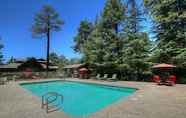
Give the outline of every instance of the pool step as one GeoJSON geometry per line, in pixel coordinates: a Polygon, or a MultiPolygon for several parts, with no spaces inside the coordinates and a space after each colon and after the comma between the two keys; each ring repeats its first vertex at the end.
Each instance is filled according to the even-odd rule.
{"type": "Polygon", "coordinates": [[[42,102],[41,106],[43,110],[45,108],[47,113],[58,110],[61,108],[58,106],[61,106],[59,105],[63,103],[63,99],[64,99],[63,95],[60,94],[55,92],[49,92],[45,94],[42,96],[42,102]],[[60,102],[60,104],[56,104],[56,102],[60,102]]]}

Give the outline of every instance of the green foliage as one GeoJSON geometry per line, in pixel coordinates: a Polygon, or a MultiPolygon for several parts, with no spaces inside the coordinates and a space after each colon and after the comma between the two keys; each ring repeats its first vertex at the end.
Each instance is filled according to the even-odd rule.
{"type": "Polygon", "coordinates": [[[11,56],[11,57],[8,61],[9,65],[10,63],[14,63],[16,59],[15,60],[13,56],[11,56]]]}
{"type": "Polygon", "coordinates": [[[120,37],[120,33],[121,33],[119,29],[121,27],[125,17],[125,5],[119,0],[109,0],[107,1],[100,19],[99,20],[95,25],[93,32],[91,33],[89,37],[90,41],[87,46],[88,59],[87,60],[92,63],[101,63],[99,64],[106,63],[115,63],[120,62],[121,53],[122,49],[122,40],[124,40],[120,37]]]}
{"type": "MultiPolygon", "coordinates": [[[[94,72],[105,73],[117,73],[120,78],[126,77],[130,79],[134,77],[131,75],[139,75],[139,73],[143,73],[141,75],[149,70],[149,63],[146,61],[149,56],[150,42],[148,37],[146,33],[139,32],[141,26],[139,25],[141,21],[141,17],[138,9],[131,3],[132,7],[128,11],[125,4],[119,0],[108,0],[106,3],[103,11],[100,18],[96,20],[93,29],[88,36],[86,34],[86,42],[83,42],[84,45],[79,47],[84,50],[80,52],[83,53],[83,61],[90,64],[97,65],[93,67],[94,72]],[[129,22],[132,25],[128,25],[129,22]],[[139,12],[135,14],[134,12],[139,12]]],[[[78,36],[81,40],[85,39],[79,34],[83,34],[78,30],[79,32],[75,39],[76,41],[78,36]]],[[[81,24],[80,26],[82,30],[83,29],[81,24]]],[[[136,1],[132,1],[135,3],[136,5],[136,1]]],[[[89,27],[84,29],[90,29],[89,27]]],[[[77,41],[75,45],[78,45],[77,41]]]]}
{"type": "Polygon", "coordinates": [[[72,64],[77,64],[81,63],[81,59],[75,58],[71,58],[73,59],[70,59],[68,63],[69,65],[72,64]]]}
{"type": "Polygon", "coordinates": [[[119,28],[121,25],[123,21],[124,17],[125,7],[121,2],[120,0],[108,0],[104,8],[103,13],[99,19],[98,18],[93,27],[92,23],[87,22],[89,21],[82,21],[80,24],[80,28],[78,29],[78,33],[75,39],[76,44],[75,45],[75,51],[79,50],[83,55],[83,60],[88,63],[96,63],[111,62],[115,61],[117,58],[121,49],[120,46],[121,43],[118,32],[119,32],[119,28]]]}
{"type": "Polygon", "coordinates": [[[45,37],[48,32],[51,31],[60,31],[61,27],[61,26],[63,23],[63,22],[60,18],[59,20],[59,15],[51,6],[47,5],[45,5],[41,10],[41,11],[36,14],[34,18],[34,23],[32,27],[32,33],[34,37],[43,37],[43,36],[45,37]]]}
{"type": "Polygon", "coordinates": [[[50,57],[49,55],[51,63],[57,65],[59,62],[59,58],[57,54],[53,52],[54,53],[50,53],[50,57]]]}
{"type": "Polygon", "coordinates": [[[160,62],[173,63],[178,64],[178,66],[180,66],[184,65],[185,56],[184,55],[184,51],[186,47],[186,32],[185,28],[186,24],[185,18],[186,20],[186,0],[157,0],[159,1],[151,0],[144,0],[145,4],[153,18],[155,25],[154,27],[156,35],[157,41],[157,47],[154,53],[154,57],[155,57],[154,61],[156,62],[160,62]]]}
{"type": "Polygon", "coordinates": [[[142,22],[144,19],[144,15],[143,15],[144,13],[143,8],[139,1],[140,0],[127,0],[127,19],[126,23],[127,21],[125,28],[123,29],[127,32],[135,33],[140,31],[143,26],[142,26],[140,22],[142,22]]]}
{"type": "Polygon", "coordinates": [[[78,34],[77,35],[74,39],[75,42],[74,49],[76,52],[80,52],[83,53],[87,40],[88,42],[88,37],[92,31],[93,29],[93,24],[85,20],[83,21],[81,21],[80,26],[78,30],[78,34]]]}
{"type": "Polygon", "coordinates": [[[173,63],[175,63],[178,67],[185,68],[186,70],[186,48],[178,50],[177,49],[177,54],[174,58],[173,56],[173,63]]]}
{"type": "Polygon", "coordinates": [[[121,73],[125,73],[125,78],[123,79],[130,80],[144,80],[144,75],[149,75],[150,71],[150,65],[149,58],[151,46],[151,43],[147,33],[143,32],[141,32],[143,25],[142,27],[141,22],[144,20],[143,15],[143,9],[142,7],[138,5],[137,0],[128,0],[127,3],[128,7],[127,12],[127,18],[125,22],[125,24],[123,28],[123,32],[125,39],[122,54],[122,61],[123,63],[121,67],[121,70],[126,71],[121,73]]]}
{"type": "Polygon", "coordinates": [[[60,56],[55,53],[51,53],[50,55],[50,59],[51,63],[58,66],[60,71],[61,70],[62,70],[64,66],[68,64],[69,62],[67,58],[66,60],[66,57],[62,55],[60,56]]]}
{"type": "Polygon", "coordinates": [[[122,0],[108,0],[106,3],[106,4],[103,11],[102,17],[101,21],[102,19],[102,24],[104,28],[113,29],[114,29],[117,34],[118,30],[118,29],[121,24],[125,18],[125,12],[126,6],[120,1],[122,0]]]}
{"type": "Polygon", "coordinates": [[[47,39],[47,56],[46,54],[47,62],[47,72],[48,74],[49,65],[49,61],[50,45],[50,35],[52,31],[60,31],[61,27],[61,26],[63,23],[63,21],[59,18],[59,14],[50,6],[49,5],[45,5],[41,10],[39,13],[37,13],[34,19],[34,23],[32,27],[32,33],[33,37],[46,37],[47,39]]]}
{"type": "Polygon", "coordinates": [[[153,19],[155,25],[154,26],[154,32],[156,35],[157,40],[156,41],[156,46],[154,51],[153,52],[151,59],[154,63],[172,63],[176,65],[178,69],[179,70],[175,71],[176,74],[178,78],[177,82],[181,83],[185,83],[185,79],[186,75],[182,72],[181,74],[181,71],[186,69],[186,29],[185,31],[186,23],[186,0],[144,0],[145,5],[153,19]]]}
{"type": "Polygon", "coordinates": [[[105,53],[104,46],[102,38],[102,32],[101,32],[99,27],[97,24],[94,28],[94,29],[90,35],[89,38],[89,40],[85,46],[85,48],[84,53],[85,53],[84,57],[84,61],[90,63],[102,63],[104,60],[104,55],[105,53]]]}
{"type": "MultiPolygon", "coordinates": [[[[151,42],[147,33],[142,31],[143,26],[142,24],[144,20],[144,10],[143,5],[135,0],[128,0],[124,1],[118,0],[107,0],[104,8],[100,17],[96,21],[91,32],[87,33],[86,38],[82,36],[80,30],[76,38],[84,45],[80,45],[76,42],[79,47],[78,48],[83,55],[83,61],[92,65],[93,71],[95,73],[117,73],[120,79],[129,80],[143,80],[147,81],[152,74],[150,66],[155,63],[175,63],[178,67],[185,68],[186,64],[186,33],[185,29],[186,23],[185,21],[186,17],[186,0],[144,0],[145,6],[149,12],[153,19],[155,25],[153,29],[156,39],[155,43],[151,42]]],[[[80,25],[81,29],[92,29],[88,25],[84,28],[80,25]]]]}
{"type": "Polygon", "coordinates": [[[131,34],[129,33],[127,41],[125,43],[123,50],[123,63],[125,63],[126,64],[128,69],[127,71],[129,75],[133,75],[133,80],[143,79],[142,78],[143,73],[149,71],[150,67],[149,68],[150,63],[148,62],[150,46],[150,42],[147,34],[145,33],[133,33],[131,34]]]}

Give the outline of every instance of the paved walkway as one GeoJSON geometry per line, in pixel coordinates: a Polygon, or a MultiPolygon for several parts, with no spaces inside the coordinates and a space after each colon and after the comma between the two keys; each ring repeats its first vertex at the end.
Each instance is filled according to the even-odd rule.
{"type": "MultiPolygon", "coordinates": [[[[153,83],[137,82],[127,82],[123,81],[111,82],[99,81],[91,80],[87,80],[69,79],[69,80],[85,82],[89,82],[113,85],[120,86],[130,87],[134,87],[139,89],[137,92],[130,96],[126,99],[121,100],[90,116],[90,118],[186,118],[186,85],[177,85],[173,87],[163,86],[158,86],[153,83]]],[[[0,85],[0,118],[70,118],[63,112],[57,111],[47,114],[45,110],[41,109],[41,103],[40,99],[21,87],[17,84],[21,82],[11,82],[6,85],[0,85]]]]}

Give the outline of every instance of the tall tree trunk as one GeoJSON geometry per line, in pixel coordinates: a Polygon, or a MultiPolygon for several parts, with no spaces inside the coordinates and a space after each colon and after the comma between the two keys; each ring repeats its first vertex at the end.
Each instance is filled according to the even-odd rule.
{"type": "Polygon", "coordinates": [[[115,24],[114,27],[116,34],[118,34],[118,24],[115,24]]]}
{"type": "Polygon", "coordinates": [[[47,60],[46,67],[47,65],[46,70],[47,76],[48,78],[49,65],[49,60],[50,46],[50,29],[48,29],[47,34],[47,60]]]}

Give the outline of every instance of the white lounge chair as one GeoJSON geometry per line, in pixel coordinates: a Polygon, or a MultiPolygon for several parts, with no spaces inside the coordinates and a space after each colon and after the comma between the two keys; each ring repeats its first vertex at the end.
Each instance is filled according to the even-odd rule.
{"type": "Polygon", "coordinates": [[[96,77],[96,79],[100,80],[101,79],[101,75],[99,74],[97,74],[96,77]]]}
{"type": "Polygon", "coordinates": [[[117,74],[113,74],[111,78],[107,78],[107,80],[116,80],[117,78],[117,74]]]}
{"type": "Polygon", "coordinates": [[[1,78],[0,79],[0,84],[6,84],[8,80],[7,81],[7,77],[3,77],[1,78]]]}
{"type": "Polygon", "coordinates": [[[61,80],[62,79],[64,78],[64,74],[63,73],[59,73],[58,76],[61,80]]]}
{"type": "Polygon", "coordinates": [[[17,75],[14,75],[12,78],[13,81],[16,81],[17,75]]]}
{"type": "Polygon", "coordinates": [[[105,80],[108,78],[108,74],[104,74],[104,76],[100,79],[105,80]]]}

